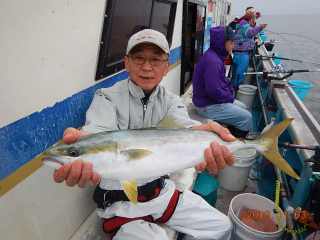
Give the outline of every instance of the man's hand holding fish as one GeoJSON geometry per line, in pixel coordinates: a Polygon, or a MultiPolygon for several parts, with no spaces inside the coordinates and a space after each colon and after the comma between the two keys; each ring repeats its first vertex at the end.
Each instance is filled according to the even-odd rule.
{"type": "MultiPolygon", "coordinates": [[[[89,162],[84,163],[80,160],[76,160],[73,164],[68,163],[63,165],[59,170],[54,170],[54,181],[58,183],[65,181],[67,186],[72,187],[76,185],[81,188],[85,188],[89,180],[94,186],[100,182],[100,178],[99,174],[91,172],[93,168],[91,163],[89,162]]],[[[64,131],[63,138],[63,142],[68,144],[74,142],[77,138],[85,136],[90,134],[90,133],[70,127],[64,131]]]]}
{"type": "MultiPolygon", "coordinates": [[[[226,146],[222,145],[220,147],[219,143],[214,141],[210,144],[210,148],[205,149],[205,157],[206,161],[199,164],[195,169],[198,171],[204,171],[206,167],[212,174],[216,174],[218,171],[218,169],[224,169],[226,165],[232,166],[235,162],[235,159],[233,155],[226,146]]],[[[217,133],[223,140],[228,141],[234,141],[236,138],[232,135],[230,133],[228,129],[223,127],[215,121],[209,122],[211,123],[195,126],[190,129],[210,131],[217,133]]]]}

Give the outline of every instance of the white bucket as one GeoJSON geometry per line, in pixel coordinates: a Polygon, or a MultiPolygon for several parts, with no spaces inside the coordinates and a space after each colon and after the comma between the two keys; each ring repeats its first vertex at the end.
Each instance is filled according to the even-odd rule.
{"type": "Polygon", "coordinates": [[[255,98],[256,92],[250,91],[252,92],[248,91],[239,90],[237,93],[237,100],[243,103],[247,106],[247,109],[251,109],[255,98]]]}
{"type": "MultiPolygon", "coordinates": [[[[245,75],[243,80],[242,83],[243,84],[250,84],[251,82],[251,77],[254,75],[252,75],[248,74],[250,75],[245,75]]],[[[254,69],[249,67],[247,70],[247,72],[253,72],[254,70],[254,69]]]]}
{"type": "Polygon", "coordinates": [[[254,149],[243,149],[233,154],[235,157],[235,164],[232,166],[225,165],[227,166],[223,169],[219,169],[217,176],[218,181],[220,182],[220,186],[221,186],[226,189],[232,191],[240,191],[244,189],[247,183],[251,167],[254,163],[255,162],[256,150],[254,149]]]}
{"type": "MultiPolygon", "coordinates": [[[[249,210],[256,210],[257,212],[255,220],[256,219],[270,215],[270,219],[277,225],[277,215],[279,218],[279,213],[274,214],[273,210],[275,207],[275,203],[268,199],[262,196],[256,194],[248,193],[243,193],[245,194],[240,194],[233,198],[229,206],[229,210],[228,215],[231,221],[236,228],[236,236],[237,240],[254,240],[263,239],[276,240],[280,240],[284,239],[284,229],[282,229],[280,225],[277,232],[264,232],[253,229],[246,225],[237,218],[235,213],[239,207],[244,206],[249,210]]],[[[286,220],[283,212],[279,207],[280,213],[280,217],[281,221],[284,226],[286,225],[286,220]]],[[[250,213],[249,211],[248,217],[250,213]]]]}
{"type": "Polygon", "coordinates": [[[257,87],[252,85],[247,84],[243,84],[239,86],[239,90],[243,91],[241,92],[251,93],[255,93],[257,91],[257,87]]]}

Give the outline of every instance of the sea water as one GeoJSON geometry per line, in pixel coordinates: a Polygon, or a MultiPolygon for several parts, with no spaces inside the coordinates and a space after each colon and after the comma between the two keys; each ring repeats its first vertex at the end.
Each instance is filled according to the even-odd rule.
{"type": "MultiPolygon", "coordinates": [[[[264,15],[261,9],[262,17],[257,20],[257,25],[267,23],[268,25],[264,32],[264,34],[268,37],[267,41],[274,38],[276,41],[287,42],[295,42],[293,43],[275,43],[274,49],[268,53],[277,53],[281,55],[285,58],[289,58],[298,60],[316,62],[320,62],[320,32],[318,28],[320,20],[320,14],[298,15],[264,15]]],[[[287,79],[288,81],[293,80],[305,81],[310,83],[314,86],[309,91],[307,97],[302,101],[306,107],[320,125],[320,77],[320,72],[311,72],[309,73],[296,73],[287,79]]],[[[286,70],[320,69],[320,65],[316,64],[297,62],[293,61],[281,60],[281,62],[286,64],[286,70]]]]}

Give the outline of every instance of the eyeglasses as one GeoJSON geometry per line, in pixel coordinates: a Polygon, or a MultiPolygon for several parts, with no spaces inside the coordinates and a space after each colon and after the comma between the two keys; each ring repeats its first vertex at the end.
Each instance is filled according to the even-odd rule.
{"type": "Polygon", "coordinates": [[[127,57],[131,58],[133,63],[137,64],[138,65],[143,65],[146,61],[148,59],[151,65],[154,66],[160,66],[164,64],[162,63],[169,60],[167,58],[166,60],[159,58],[161,57],[156,57],[148,58],[141,56],[131,56],[127,55],[127,57]]]}

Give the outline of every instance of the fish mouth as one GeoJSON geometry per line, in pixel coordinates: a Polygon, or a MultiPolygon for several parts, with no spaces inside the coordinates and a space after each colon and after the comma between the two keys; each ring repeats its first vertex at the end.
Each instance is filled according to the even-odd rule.
{"type": "Polygon", "coordinates": [[[62,165],[63,167],[63,163],[56,159],[51,157],[45,157],[42,159],[42,163],[49,166],[54,168],[58,170],[59,170],[62,165]]]}

